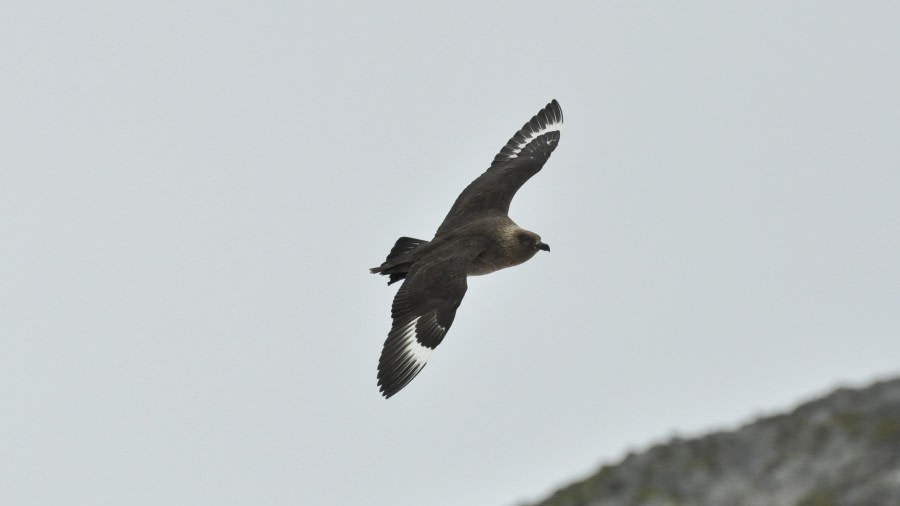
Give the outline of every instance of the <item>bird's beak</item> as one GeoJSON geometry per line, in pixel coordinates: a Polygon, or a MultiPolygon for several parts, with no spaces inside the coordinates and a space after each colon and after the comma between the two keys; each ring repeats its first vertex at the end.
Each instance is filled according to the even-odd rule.
{"type": "Polygon", "coordinates": [[[537,245],[537,248],[545,251],[550,252],[550,247],[548,244],[541,242],[540,241],[537,245]]]}

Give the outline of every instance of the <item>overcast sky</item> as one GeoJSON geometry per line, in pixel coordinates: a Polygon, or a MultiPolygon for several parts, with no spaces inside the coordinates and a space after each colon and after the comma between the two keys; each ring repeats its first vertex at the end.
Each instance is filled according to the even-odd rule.
{"type": "Polygon", "coordinates": [[[844,384],[856,385],[900,373],[900,12],[897,2],[715,2],[685,3],[411,2],[190,2],[14,2],[0,16],[0,396],[0,496],[6,505],[432,505],[505,506],[542,497],[555,487],[667,437],[732,427],[844,384]],[[459,192],[484,170],[510,136],[552,98],[560,100],[566,120],[559,148],[512,202],[511,217],[553,246],[522,266],[473,279],[450,332],[421,375],[390,401],[378,395],[375,366],[390,325],[390,303],[397,288],[370,274],[401,234],[429,239],[459,192]]]}

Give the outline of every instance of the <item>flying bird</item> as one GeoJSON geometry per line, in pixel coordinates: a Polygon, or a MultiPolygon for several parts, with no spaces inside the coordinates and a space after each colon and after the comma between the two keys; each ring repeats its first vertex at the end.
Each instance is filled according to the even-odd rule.
{"type": "Polygon", "coordinates": [[[369,270],[373,273],[389,276],[388,285],[404,280],[392,303],[392,326],[384,344],[378,367],[378,385],[383,396],[389,398],[407,385],[425,366],[435,348],[441,343],[453,321],[457,310],[467,290],[467,276],[483,275],[530,260],[539,250],[550,251],[539,235],[519,227],[508,215],[510,203],[518,189],[542,168],[559,142],[563,115],[557,100],[553,100],[518,131],[497,154],[488,169],[464,189],[453,205],[431,241],[404,237],[399,238],[382,264],[369,270]]]}

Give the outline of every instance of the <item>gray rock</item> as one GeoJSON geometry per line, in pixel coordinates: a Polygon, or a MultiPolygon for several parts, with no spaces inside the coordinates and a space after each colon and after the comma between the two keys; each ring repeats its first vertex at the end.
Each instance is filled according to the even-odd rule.
{"type": "Polygon", "coordinates": [[[564,487],[532,506],[885,506],[900,505],[900,382],[899,378],[876,383],[864,389],[839,389],[820,399],[801,405],[790,413],[762,418],[735,431],[714,433],[695,439],[674,438],[640,453],[630,454],[617,464],[603,466],[592,476],[564,487]]]}

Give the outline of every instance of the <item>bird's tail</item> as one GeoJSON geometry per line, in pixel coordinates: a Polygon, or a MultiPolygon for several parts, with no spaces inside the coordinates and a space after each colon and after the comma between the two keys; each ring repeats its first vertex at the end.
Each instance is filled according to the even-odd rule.
{"type": "Polygon", "coordinates": [[[412,252],[422,246],[429,243],[429,241],[407,237],[402,237],[398,239],[383,263],[379,266],[370,269],[370,272],[390,276],[389,285],[405,278],[414,260],[412,252]]]}

